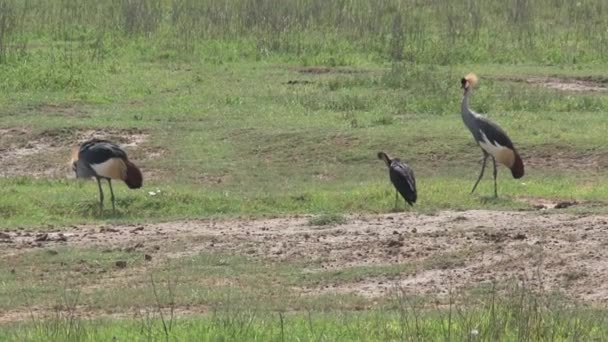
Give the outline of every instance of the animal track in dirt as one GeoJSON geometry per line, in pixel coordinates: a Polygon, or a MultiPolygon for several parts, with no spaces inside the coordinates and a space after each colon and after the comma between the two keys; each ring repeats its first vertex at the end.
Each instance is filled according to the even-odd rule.
{"type": "Polygon", "coordinates": [[[364,276],[349,281],[337,280],[320,285],[302,285],[299,289],[303,294],[325,292],[347,292],[371,297],[384,295],[396,287],[417,294],[446,294],[451,290],[471,288],[496,280],[528,279],[547,290],[558,290],[582,301],[608,303],[608,250],[604,247],[608,237],[608,215],[579,216],[559,213],[543,214],[536,212],[512,212],[473,210],[461,212],[446,211],[431,215],[412,213],[352,216],[343,224],[321,229],[309,225],[310,216],[257,220],[214,220],[170,222],[141,225],[83,226],[62,230],[63,239],[57,231],[37,232],[48,235],[44,241],[34,241],[38,235],[19,231],[7,231],[0,255],[17,254],[32,248],[60,246],[111,248],[129,248],[142,242],[143,250],[155,254],[154,259],[187,257],[201,252],[236,255],[282,262],[311,262],[310,272],[326,272],[361,267],[387,267],[403,264],[405,272],[389,275],[364,276]],[[163,247],[148,251],[153,245],[163,247]],[[575,274],[571,270],[585,270],[575,274]],[[538,279],[539,269],[543,279],[538,279]],[[138,227],[144,228],[132,233],[138,227]]]}
{"type": "Polygon", "coordinates": [[[71,175],[69,161],[73,150],[80,143],[91,138],[101,138],[113,141],[124,147],[136,157],[139,157],[137,151],[147,140],[149,136],[147,132],[137,129],[118,130],[84,129],[79,130],[66,128],[56,129],[49,129],[35,133],[30,128],[20,127],[0,129],[0,176],[24,176],[61,178],[71,175]]]}

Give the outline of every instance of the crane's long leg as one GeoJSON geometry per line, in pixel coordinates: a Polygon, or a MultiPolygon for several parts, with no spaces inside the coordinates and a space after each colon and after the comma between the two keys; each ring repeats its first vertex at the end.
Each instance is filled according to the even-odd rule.
{"type": "Polygon", "coordinates": [[[103,212],[103,205],[104,197],[102,189],[101,182],[99,177],[96,177],[98,185],[100,197],[99,212],[101,216],[103,212]]]}
{"type": "Polygon", "coordinates": [[[111,179],[108,179],[108,181],[111,193],[111,198],[113,213],[115,212],[115,199],[111,182],[111,179]]]}
{"type": "Polygon", "coordinates": [[[485,170],[487,159],[489,155],[487,152],[483,151],[484,153],[484,157],[482,165],[481,171],[477,180],[471,192],[471,195],[475,191],[478,184],[482,178],[485,170]]]}
{"type": "Polygon", "coordinates": [[[492,155],[493,164],[493,168],[494,186],[494,196],[496,199],[497,195],[497,167],[495,158],[492,155]]]}

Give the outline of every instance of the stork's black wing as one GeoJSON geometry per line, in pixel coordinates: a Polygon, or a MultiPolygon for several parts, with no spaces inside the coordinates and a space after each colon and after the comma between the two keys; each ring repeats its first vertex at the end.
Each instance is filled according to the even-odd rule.
{"type": "Polygon", "coordinates": [[[117,145],[106,140],[95,139],[82,143],[80,149],[79,154],[79,158],[85,161],[90,164],[100,164],[112,158],[117,158],[126,159],[127,157],[126,152],[117,145]]]}
{"type": "Polygon", "coordinates": [[[512,142],[504,130],[496,124],[488,119],[482,116],[476,116],[478,126],[480,131],[488,138],[489,142],[495,145],[498,144],[508,148],[514,150],[514,147],[512,142]]]}
{"type": "Polygon", "coordinates": [[[415,179],[413,170],[406,164],[402,163],[398,161],[393,161],[390,166],[389,173],[391,181],[397,190],[410,205],[416,202],[417,196],[415,179]]]}

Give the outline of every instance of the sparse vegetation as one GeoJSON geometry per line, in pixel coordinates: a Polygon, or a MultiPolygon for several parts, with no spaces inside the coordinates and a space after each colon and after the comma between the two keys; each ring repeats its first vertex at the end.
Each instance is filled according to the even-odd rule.
{"type": "Polygon", "coordinates": [[[319,226],[338,225],[346,223],[346,219],[343,215],[337,214],[324,214],[312,217],[309,221],[310,225],[319,226]]]}
{"type": "MultiPolygon", "coordinates": [[[[395,195],[376,153],[382,149],[406,161],[416,170],[419,192],[416,213],[472,209],[533,210],[535,200],[577,203],[563,212],[606,214],[608,185],[604,147],[608,101],[608,8],[603,0],[421,1],[407,0],[353,1],[236,0],[232,1],[160,0],[0,0],[0,226],[11,234],[36,234],[36,230],[63,231],[71,224],[131,224],[181,219],[313,215],[301,225],[328,226],[350,224],[352,213],[388,213],[395,195]],[[471,70],[482,76],[471,105],[474,110],[487,114],[509,132],[526,162],[526,177],[518,181],[502,177],[499,199],[490,198],[492,182],[483,180],[476,196],[467,195],[478,168],[478,152],[461,122],[459,78],[471,70]],[[105,136],[124,145],[144,172],[144,189],[135,192],[116,185],[118,214],[97,215],[96,183],[66,179],[71,147],[90,136],[105,136]]],[[[417,227],[395,226],[395,236],[378,246],[386,262],[375,265],[318,265],[320,256],[301,255],[299,261],[262,258],[254,243],[238,253],[195,252],[171,242],[159,258],[152,246],[83,248],[70,246],[37,251],[36,243],[14,249],[10,238],[0,238],[8,247],[0,256],[0,308],[25,312],[25,316],[0,330],[0,340],[148,340],[152,339],[319,340],[438,340],[607,340],[605,312],[523,287],[513,292],[491,289],[475,299],[467,289],[439,299],[418,293],[398,293],[370,298],[347,291],[331,291],[332,287],[409,276],[418,271],[438,272],[466,267],[469,251],[445,251],[434,245],[421,256],[408,249],[406,233],[417,227]],[[123,314],[138,310],[135,320],[123,314]],[[97,317],[117,313],[116,320],[97,317]],[[194,308],[172,315],[175,308],[194,308]]],[[[558,275],[564,286],[574,286],[590,276],[584,269],[572,269],[558,275]]],[[[278,257],[290,248],[279,244],[268,250],[278,257]]],[[[486,238],[498,245],[515,234],[486,238]]],[[[204,239],[208,247],[216,243],[212,236],[196,236],[192,239],[204,239]]]]}

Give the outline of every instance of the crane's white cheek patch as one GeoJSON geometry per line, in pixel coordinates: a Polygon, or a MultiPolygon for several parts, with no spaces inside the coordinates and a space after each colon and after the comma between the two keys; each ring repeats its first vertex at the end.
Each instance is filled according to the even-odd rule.
{"type": "Polygon", "coordinates": [[[104,162],[99,164],[92,164],[91,166],[98,176],[114,179],[124,179],[126,176],[126,166],[123,160],[119,158],[111,158],[104,162]]]}
{"type": "Polygon", "coordinates": [[[515,157],[514,152],[510,149],[506,147],[496,144],[496,145],[491,143],[487,141],[481,141],[480,144],[481,148],[494,157],[496,161],[510,168],[514,165],[515,157]]]}

